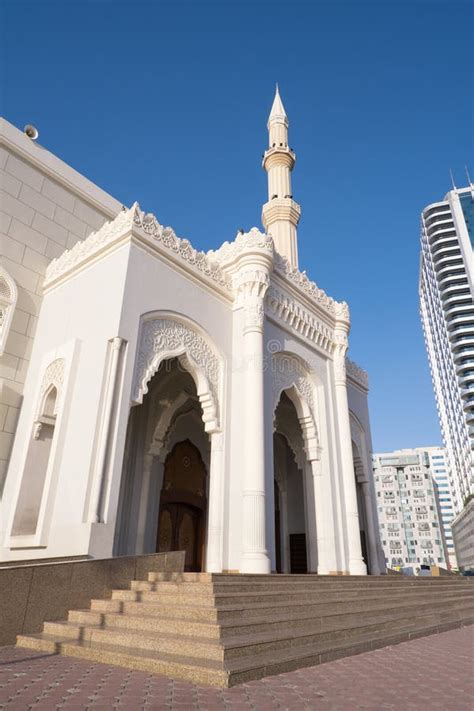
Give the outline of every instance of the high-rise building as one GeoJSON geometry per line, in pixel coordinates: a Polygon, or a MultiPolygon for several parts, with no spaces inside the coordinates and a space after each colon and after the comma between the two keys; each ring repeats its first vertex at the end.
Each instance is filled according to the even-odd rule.
{"type": "Polygon", "coordinates": [[[438,496],[439,508],[439,512],[443,529],[447,555],[450,568],[458,568],[457,563],[451,523],[455,514],[454,513],[453,496],[449,473],[449,466],[446,454],[445,449],[441,447],[427,447],[423,448],[417,448],[417,451],[427,453],[431,475],[436,485],[438,496]]]}
{"type": "Polygon", "coordinates": [[[474,224],[474,185],[469,187],[450,191],[442,202],[432,204],[426,207],[422,214],[421,239],[421,255],[419,287],[421,317],[438,412],[450,473],[455,515],[461,511],[465,497],[474,490],[474,277],[473,254],[474,224]]]}
{"type": "Polygon", "coordinates": [[[447,554],[437,489],[430,465],[430,456],[427,450],[404,449],[373,455],[373,464],[380,534],[387,567],[410,569],[414,571],[422,566],[439,566],[447,569],[447,554]]]}

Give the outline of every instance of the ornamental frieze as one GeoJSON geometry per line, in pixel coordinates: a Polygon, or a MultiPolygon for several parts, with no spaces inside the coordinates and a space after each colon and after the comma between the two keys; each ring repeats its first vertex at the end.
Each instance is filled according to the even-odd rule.
{"type": "Polygon", "coordinates": [[[274,287],[270,287],[267,293],[266,302],[271,311],[292,330],[293,330],[315,345],[329,354],[333,352],[334,345],[332,331],[311,314],[292,299],[286,296],[274,287]]]}

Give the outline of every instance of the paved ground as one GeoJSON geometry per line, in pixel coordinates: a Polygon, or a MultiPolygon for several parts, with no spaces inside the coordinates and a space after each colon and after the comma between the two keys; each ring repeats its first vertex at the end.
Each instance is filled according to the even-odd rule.
{"type": "Polygon", "coordinates": [[[0,710],[16,711],[92,710],[99,711],[148,711],[167,709],[174,711],[228,709],[319,711],[413,711],[474,711],[474,625],[299,671],[288,673],[224,690],[212,689],[139,672],[130,672],[120,668],[8,647],[0,649],[0,710]]]}

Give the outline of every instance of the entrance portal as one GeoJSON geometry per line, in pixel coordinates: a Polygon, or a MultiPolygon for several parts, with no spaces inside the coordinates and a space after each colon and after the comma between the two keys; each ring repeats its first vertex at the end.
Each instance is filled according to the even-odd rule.
{"type": "Polygon", "coordinates": [[[160,500],[160,509],[156,552],[164,552],[174,550],[186,550],[185,570],[201,572],[203,565],[205,534],[205,522],[207,506],[206,494],[207,472],[199,451],[190,441],[186,440],[175,445],[165,461],[163,484],[160,500]]]}
{"type": "Polygon", "coordinates": [[[295,407],[285,392],[282,392],[275,414],[275,431],[273,439],[275,530],[275,571],[285,573],[306,573],[308,569],[307,545],[308,545],[305,497],[304,464],[304,448],[302,434],[295,407]]]}

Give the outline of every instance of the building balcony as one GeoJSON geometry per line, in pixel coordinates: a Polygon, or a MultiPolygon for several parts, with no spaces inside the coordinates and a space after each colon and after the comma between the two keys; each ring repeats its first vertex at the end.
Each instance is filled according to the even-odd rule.
{"type": "MultiPolygon", "coordinates": [[[[461,347],[463,348],[453,349],[453,356],[456,366],[462,358],[467,358],[474,357],[474,344],[470,345],[461,347]]],[[[474,363],[474,359],[472,362],[474,363]]]]}
{"type": "Polygon", "coordinates": [[[444,313],[450,313],[454,310],[461,306],[468,306],[472,307],[473,303],[471,294],[469,289],[465,289],[463,292],[459,293],[455,292],[446,294],[442,300],[442,307],[444,313]]]}
{"type": "Polygon", "coordinates": [[[471,325],[463,331],[450,332],[448,335],[449,347],[451,351],[458,345],[465,346],[470,344],[474,344],[474,329],[471,325]],[[463,338],[458,338],[461,336],[463,338]]]}
{"type": "Polygon", "coordinates": [[[438,239],[443,238],[449,237],[456,238],[456,233],[452,221],[447,221],[442,223],[438,223],[438,225],[431,228],[427,231],[427,235],[429,244],[431,248],[436,244],[438,239]]]}
{"type": "Polygon", "coordinates": [[[464,311],[458,311],[454,310],[452,314],[447,315],[447,319],[448,329],[453,331],[456,330],[459,325],[467,324],[471,324],[470,326],[474,333],[474,312],[469,307],[464,311]]]}
{"type": "Polygon", "coordinates": [[[465,273],[465,267],[462,260],[459,256],[455,255],[447,256],[438,260],[435,264],[435,271],[438,281],[446,272],[453,271],[460,271],[461,273],[465,273]]]}
{"type": "Polygon", "coordinates": [[[456,372],[458,376],[458,377],[462,378],[463,376],[463,372],[467,370],[470,370],[474,368],[474,356],[472,359],[467,357],[465,362],[459,362],[456,366],[456,372]]]}
{"type": "Polygon", "coordinates": [[[440,258],[444,256],[453,255],[460,257],[461,255],[461,251],[459,248],[459,243],[456,237],[441,237],[437,242],[435,246],[431,250],[431,254],[434,264],[436,265],[440,258]]]}
{"type": "Polygon", "coordinates": [[[474,399],[474,381],[472,381],[468,384],[465,382],[461,382],[459,383],[461,387],[461,397],[466,401],[470,399],[474,399]]]}
{"type": "Polygon", "coordinates": [[[451,220],[452,218],[449,204],[445,201],[440,201],[429,205],[423,210],[422,217],[423,222],[428,225],[436,219],[440,218],[443,216],[449,217],[451,220]]]}
{"type": "Polygon", "coordinates": [[[466,422],[468,426],[474,424],[474,408],[473,404],[465,404],[463,409],[464,409],[466,416],[466,422]]]}
{"type": "Polygon", "coordinates": [[[425,228],[427,231],[433,228],[437,224],[442,222],[445,223],[448,221],[452,224],[452,217],[450,208],[446,205],[440,207],[428,209],[427,211],[423,213],[423,219],[425,228]]]}
{"type": "Polygon", "coordinates": [[[448,305],[453,304],[456,300],[459,301],[467,300],[470,296],[470,290],[465,285],[461,284],[445,284],[440,290],[441,301],[444,308],[448,305]]]}
{"type": "Polygon", "coordinates": [[[459,303],[454,303],[444,309],[445,316],[457,315],[461,315],[465,312],[469,312],[474,310],[474,301],[469,296],[459,303]]]}
{"type": "Polygon", "coordinates": [[[451,272],[445,274],[442,278],[438,279],[438,284],[441,292],[444,293],[446,288],[453,287],[465,288],[468,284],[465,269],[455,270],[451,272]]]}
{"type": "Polygon", "coordinates": [[[474,344],[474,325],[468,325],[458,324],[457,328],[449,331],[448,335],[450,343],[454,346],[459,343],[465,343],[471,340],[474,344]]]}

